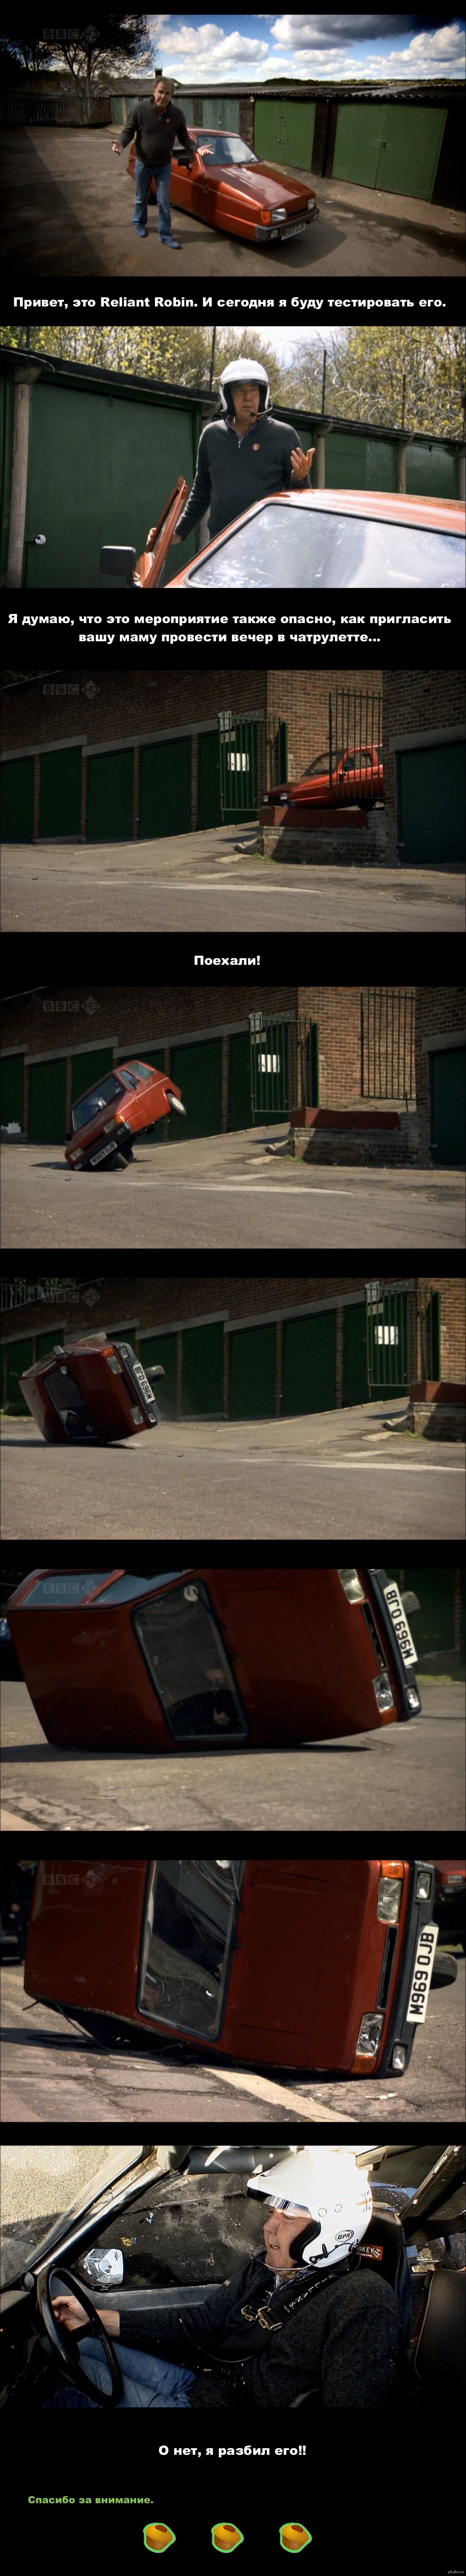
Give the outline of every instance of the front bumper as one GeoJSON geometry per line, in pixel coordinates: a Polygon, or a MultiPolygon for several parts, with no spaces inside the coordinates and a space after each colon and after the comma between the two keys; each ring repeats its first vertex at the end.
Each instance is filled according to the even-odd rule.
{"type": "MultiPolygon", "coordinates": [[[[286,239],[293,236],[295,225],[291,217],[284,223],[271,223],[270,227],[260,224],[255,227],[255,237],[256,243],[266,247],[269,242],[286,239]]],[[[312,210],[308,210],[297,213],[296,224],[300,227],[309,225],[319,213],[317,206],[312,210]]]]}
{"type": "Polygon", "coordinates": [[[403,1660],[397,1634],[390,1614],[384,1590],[384,1569],[369,1569],[368,1598],[372,1596],[379,1632],[383,1641],[388,1643],[389,1651],[387,1658],[388,1668],[394,1667],[399,1693],[400,1706],[397,1713],[400,1721],[407,1721],[417,1714],[422,1714],[422,1702],[417,1682],[415,1665],[406,1666],[403,1660]]]}
{"type": "Polygon", "coordinates": [[[68,1148],[65,1157],[70,1168],[76,1170],[89,1170],[101,1168],[117,1150],[125,1157],[133,1145],[133,1131],[125,1121],[114,1122],[108,1133],[108,1124],[91,1140],[80,1149],[78,1138],[72,1149],[68,1148]]]}
{"type": "Polygon", "coordinates": [[[433,1922],[434,1906],[434,1863],[430,1864],[432,1872],[430,1898],[421,1900],[416,1896],[417,1877],[420,1869],[430,1865],[417,1860],[410,1863],[410,1887],[397,1980],[389,2012],[389,2028],[382,2053],[377,2063],[377,2076],[398,2072],[393,2066],[393,2050],[399,2045],[406,2051],[403,2072],[407,2069],[411,2056],[416,2026],[407,2019],[418,1941],[423,1928],[433,1922]]]}

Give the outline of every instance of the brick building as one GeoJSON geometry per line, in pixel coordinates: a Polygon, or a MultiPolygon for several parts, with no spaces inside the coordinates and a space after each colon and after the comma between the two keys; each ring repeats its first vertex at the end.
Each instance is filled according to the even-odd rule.
{"type": "Polygon", "coordinates": [[[147,1368],[160,1361],[166,1371],[160,1402],[163,1418],[277,1418],[362,1403],[383,1389],[387,1351],[390,1355],[390,1395],[408,1394],[411,1381],[423,1383],[435,1357],[436,1381],[461,1385],[465,1378],[464,1284],[454,1278],[397,1281],[395,1307],[390,1279],[379,1281],[375,1324],[367,1324],[365,1276],[233,1277],[229,1273],[187,1278],[186,1272],[160,1278],[89,1279],[87,1285],[65,1281],[63,1297],[55,1294],[55,1282],[46,1283],[44,1296],[4,1306],[1,1326],[3,1401],[12,1411],[25,1410],[18,1386],[21,1372],[68,1333],[103,1327],[124,1333],[147,1368]]]}

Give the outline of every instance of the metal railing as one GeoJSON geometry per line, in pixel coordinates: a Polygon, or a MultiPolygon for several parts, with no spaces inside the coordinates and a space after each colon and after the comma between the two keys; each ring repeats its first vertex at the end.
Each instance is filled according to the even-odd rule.
{"type": "Polygon", "coordinates": [[[112,102],[109,94],[95,92],[91,98],[90,114],[87,100],[73,89],[42,92],[35,89],[14,91],[4,88],[1,101],[0,120],[2,125],[36,125],[106,126],[112,124],[112,102]]]}
{"type": "Polygon", "coordinates": [[[370,1394],[404,1394],[416,1374],[416,1321],[417,1311],[416,1288],[404,1283],[389,1284],[372,1281],[366,1287],[367,1369],[370,1394]]]}
{"type": "Polygon", "coordinates": [[[261,710],[250,710],[238,713],[229,709],[219,714],[220,791],[223,820],[256,819],[266,788],[286,784],[288,760],[288,729],[285,721],[278,717],[274,722],[261,710]]]}
{"type": "Polygon", "coordinates": [[[258,1011],[250,1015],[251,1107],[253,1121],[270,1116],[286,1117],[294,1107],[318,1105],[319,1094],[318,1047],[318,1025],[307,1018],[300,1019],[293,1013],[270,1017],[258,1011]]]}
{"type": "Polygon", "coordinates": [[[360,1036],[361,1098],[406,1101],[416,1100],[414,1051],[415,1031],[415,988],[364,988],[360,998],[360,1036]]]}
{"type": "Polygon", "coordinates": [[[338,802],[354,804],[380,801],[382,796],[382,693],[347,688],[329,695],[329,768],[332,791],[338,802]]]}

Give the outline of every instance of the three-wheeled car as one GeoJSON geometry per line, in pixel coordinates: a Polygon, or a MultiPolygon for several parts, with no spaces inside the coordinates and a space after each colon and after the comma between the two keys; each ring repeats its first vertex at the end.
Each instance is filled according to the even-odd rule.
{"type": "MultiPolygon", "coordinates": [[[[110,1750],[122,1747],[165,1754],[206,1749],[237,1750],[275,1744],[287,1746],[367,1731],[410,1718],[420,1711],[416,1651],[398,1585],[383,1570],[249,1566],[186,1569],[157,1576],[149,1571],[42,1569],[27,1576],[8,1605],[8,1624],[21,1669],[45,1735],[51,1742],[110,1750]]],[[[49,1356],[21,1380],[25,1393],[30,1380],[37,1401],[52,1374],[51,1408],[69,1365],[49,1356]]],[[[124,1395],[130,1430],[144,1393],[133,1403],[143,1372],[132,1356],[133,1400],[124,1395]]],[[[123,1346],[110,1344],[102,1354],[102,1368],[112,1369],[106,1353],[121,1352],[123,1346]]],[[[99,1436],[120,1437],[117,1429],[99,1436]]]]}
{"type": "Polygon", "coordinates": [[[130,1345],[110,1337],[102,1330],[81,1337],[67,1338],[22,1374],[19,1384],[28,1406],[46,1442],[99,1443],[115,1442],[156,1426],[160,1418],[151,1381],[165,1375],[161,1364],[152,1368],[150,1381],[130,1345]]]}
{"type": "MultiPolygon", "coordinates": [[[[173,2034],[212,2053],[250,2064],[272,2064],[356,2075],[402,2075],[410,2059],[415,2031],[425,2019],[438,1933],[433,1921],[434,1865],[423,1861],[347,1859],[214,1859],[163,1857],[127,1861],[70,1859],[64,1867],[51,1856],[38,1863],[29,1920],[24,1989],[92,2029],[106,2021],[161,2037],[173,2034]]],[[[444,1954],[442,1984],[456,1979],[456,1960],[444,1954]]]]}
{"type": "Polygon", "coordinates": [[[162,1118],[169,1117],[173,1110],[182,1116],[186,1115],[178,1086],[166,1075],[147,1064],[132,1059],[128,1064],[118,1065],[98,1079],[74,1102],[71,1113],[72,1132],[65,1146],[65,1160],[71,1169],[87,1170],[125,1168],[132,1156],[135,1135],[150,1131],[162,1118]]]}
{"type": "MultiPolygon", "coordinates": [[[[136,2306],[146,2323],[148,2343],[163,2343],[166,2315],[179,2316],[180,2344],[176,2357],[186,2364],[185,2324],[195,2333],[200,2311],[214,2289],[233,2278],[262,2248],[263,2205],[247,2188],[249,2178],[269,2175],[272,2196],[275,2166],[283,2157],[283,2145],[266,2142],[226,2144],[208,2138],[194,2146],[186,2135],[160,2151],[154,2142],[96,2151],[96,2171],[70,2207],[44,2229],[44,2220],[21,2220],[4,2231],[0,2320],[2,2403],[19,2415],[43,2404],[58,2371],[99,2404],[117,2405],[122,2394],[118,2350],[110,2343],[108,2396],[89,2383],[76,2334],[69,2336],[54,2314],[52,2300],[69,2287],[88,2310],[93,2330],[99,2332],[98,2310],[109,2300],[124,2320],[136,2306]]],[[[361,2246],[361,2259],[375,2263],[397,2295],[400,2317],[400,2359],[388,2403],[418,2411],[420,2402],[459,2406],[464,2393],[464,2145],[427,2141],[416,2136],[396,2145],[357,2148],[357,2163],[368,2170],[374,2210],[361,2246]]],[[[291,2407],[316,2403],[315,2393],[304,2382],[291,2407]]],[[[17,2174],[27,2151],[16,2149],[17,2174]]]]}

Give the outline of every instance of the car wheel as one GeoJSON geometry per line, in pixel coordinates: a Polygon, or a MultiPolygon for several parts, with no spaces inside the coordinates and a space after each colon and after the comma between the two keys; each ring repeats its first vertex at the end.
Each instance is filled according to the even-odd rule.
{"type": "Polygon", "coordinates": [[[431,1987],[446,1986],[455,1983],[457,1976],[457,1959],[450,1953],[437,1950],[435,1958],[431,1981],[431,1987]]]}

